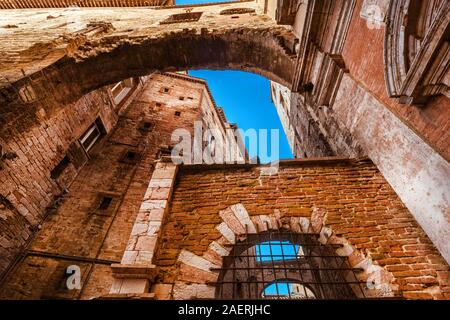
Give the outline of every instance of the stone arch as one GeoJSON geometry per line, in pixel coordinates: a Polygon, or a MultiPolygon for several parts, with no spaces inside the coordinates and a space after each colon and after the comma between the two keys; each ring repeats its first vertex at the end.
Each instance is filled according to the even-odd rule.
{"type": "Polygon", "coordinates": [[[144,76],[156,71],[179,71],[191,69],[209,69],[218,70],[229,69],[246,71],[260,74],[271,80],[290,86],[295,68],[294,35],[287,27],[251,27],[225,28],[212,31],[206,28],[177,29],[173,31],[143,36],[111,36],[108,31],[113,27],[106,25],[96,26],[101,32],[105,32],[107,36],[91,39],[75,37],[69,41],[66,55],[33,74],[27,75],[5,87],[0,88],[0,105],[10,111],[7,118],[2,118],[1,127],[17,118],[18,114],[26,112],[30,121],[33,115],[43,109],[49,118],[56,109],[76,101],[84,95],[103,86],[115,83],[131,77],[144,76]],[[24,102],[23,96],[24,88],[33,93],[33,101],[24,102]]]}
{"type": "MultiPolygon", "coordinates": [[[[304,217],[281,217],[280,211],[275,209],[273,214],[267,215],[250,215],[242,204],[238,203],[218,212],[223,221],[215,227],[221,234],[220,238],[211,242],[207,250],[200,256],[186,250],[181,251],[178,258],[179,270],[178,277],[173,288],[173,299],[206,298],[215,298],[216,287],[208,283],[218,281],[219,273],[214,269],[219,269],[222,265],[222,257],[228,256],[232,250],[229,245],[245,239],[246,235],[276,229],[283,229],[298,233],[316,233],[320,235],[318,242],[322,244],[341,244],[340,248],[336,249],[336,254],[347,258],[351,267],[364,270],[357,277],[367,280],[368,288],[364,293],[365,297],[393,297],[398,289],[392,284],[393,278],[392,274],[383,268],[373,263],[370,257],[366,257],[363,253],[353,247],[345,238],[335,235],[332,229],[324,224],[326,212],[322,209],[315,207],[310,218],[304,217]]],[[[364,295],[354,292],[359,296],[364,295]]]]}
{"type": "Polygon", "coordinates": [[[401,0],[397,1],[390,1],[386,26],[384,55],[385,63],[385,76],[388,96],[400,98],[400,103],[421,104],[425,103],[428,97],[443,94],[450,96],[450,85],[447,74],[450,70],[450,4],[448,0],[432,0],[428,1],[412,0],[401,0]]]}

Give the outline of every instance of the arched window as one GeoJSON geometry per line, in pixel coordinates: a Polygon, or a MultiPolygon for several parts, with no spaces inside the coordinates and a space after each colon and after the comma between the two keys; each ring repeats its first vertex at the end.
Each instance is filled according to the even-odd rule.
{"type": "Polygon", "coordinates": [[[324,244],[319,243],[317,234],[300,234],[285,230],[272,230],[261,233],[246,235],[245,239],[234,244],[229,256],[224,257],[223,263],[216,286],[216,298],[221,299],[352,299],[365,297],[365,284],[358,280],[357,271],[350,267],[346,257],[339,256],[335,251],[341,245],[324,244]]]}

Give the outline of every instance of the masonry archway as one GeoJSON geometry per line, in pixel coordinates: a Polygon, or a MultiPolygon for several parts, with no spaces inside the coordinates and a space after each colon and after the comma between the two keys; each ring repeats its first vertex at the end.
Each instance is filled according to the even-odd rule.
{"type": "MultiPolygon", "coordinates": [[[[229,269],[235,257],[239,258],[238,252],[245,252],[250,246],[248,241],[252,238],[267,240],[273,234],[277,235],[275,241],[293,239],[293,243],[301,242],[305,247],[301,249],[301,254],[312,259],[322,259],[321,256],[333,258],[335,265],[328,264],[321,261],[309,261],[307,265],[311,272],[309,279],[297,276],[298,266],[287,267],[285,276],[276,277],[272,275],[261,281],[264,287],[277,281],[287,281],[293,284],[298,283],[311,290],[308,286],[312,284],[315,288],[314,296],[308,298],[337,299],[352,299],[376,297],[393,297],[398,289],[392,283],[393,277],[391,273],[379,266],[374,264],[371,259],[352,247],[347,240],[334,234],[332,229],[324,225],[326,211],[315,207],[310,218],[304,217],[282,217],[277,209],[271,215],[250,215],[242,204],[238,203],[218,212],[223,221],[215,227],[223,235],[218,239],[211,242],[207,251],[201,257],[189,251],[182,250],[178,258],[180,272],[173,288],[172,295],[174,299],[205,298],[223,298],[228,299],[239,298],[235,292],[237,283],[235,275],[237,269],[241,269],[245,271],[248,266],[240,266],[235,270],[229,269]],[[324,269],[333,269],[332,275],[327,277],[327,282],[322,284],[318,280],[317,273],[323,273],[324,269]],[[223,288],[224,283],[232,285],[232,289],[223,288]],[[230,277],[229,270],[234,273],[233,280],[228,281],[230,277]],[[355,274],[354,269],[359,269],[359,274],[355,274]],[[302,241],[295,241],[296,236],[302,241]],[[337,258],[342,262],[336,264],[337,258]],[[314,250],[306,249],[308,246],[314,250]],[[297,271],[291,272],[295,267],[297,271]],[[327,284],[331,287],[326,288],[327,284]]],[[[248,286],[248,291],[260,292],[258,285],[248,286]]],[[[303,290],[300,294],[306,295],[307,290],[303,290]]],[[[251,279],[258,281],[258,275],[251,279]]],[[[262,298],[254,295],[248,298],[262,298]]],[[[248,253],[242,260],[248,259],[248,253]]],[[[301,259],[296,258],[297,263],[301,259]]],[[[242,290],[244,297],[246,292],[242,290]]]]}
{"type": "Polygon", "coordinates": [[[297,233],[285,228],[278,228],[252,234],[247,234],[244,240],[236,242],[228,256],[224,256],[216,287],[216,298],[222,299],[352,299],[364,296],[364,284],[361,284],[353,270],[349,265],[347,257],[336,254],[335,249],[341,246],[337,244],[323,244],[318,241],[315,234],[310,232],[297,233]]]}
{"type": "MultiPolygon", "coordinates": [[[[31,116],[43,108],[48,118],[56,108],[75,102],[84,95],[103,86],[115,83],[131,77],[144,76],[156,71],[173,71],[199,69],[221,70],[232,69],[257,73],[289,87],[292,81],[296,59],[294,46],[295,38],[289,30],[283,27],[270,27],[252,28],[240,27],[210,31],[205,28],[186,29],[145,37],[109,36],[77,44],[78,38],[73,38],[67,54],[40,70],[24,77],[0,89],[0,103],[7,111],[1,124],[2,128],[24,112],[30,115],[28,120],[33,120],[31,116]]],[[[109,25],[99,25],[104,30],[108,30],[109,25]]]]}

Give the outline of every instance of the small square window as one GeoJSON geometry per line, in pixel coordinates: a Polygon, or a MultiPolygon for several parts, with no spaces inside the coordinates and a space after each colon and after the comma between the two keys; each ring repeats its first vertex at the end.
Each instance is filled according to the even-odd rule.
{"type": "Polygon", "coordinates": [[[138,162],[139,158],[140,158],[138,153],[137,152],[128,150],[123,153],[119,161],[125,163],[130,164],[134,164],[138,162]]]}
{"type": "Polygon", "coordinates": [[[53,179],[57,179],[63,172],[68,166],[70,163],[68,156],[65,156],[51,172],[51,178],[53,179]]]}
{"type": "Polygon", "coordinates": [[[104,191],[98,192],[95,200],[92,205],[91,214],[99,216],[105,216],[103,217],[111,216],[115,210],[116,210],[122,196],[121,194],[112,192],[104,191]]]}
{"type": "Polygon", "coordinates": [[[30,103],[36,100],[36,95],[33,89],[30,85],[27,85],[19,89],[19,95],[22,100],[22,102],[26,103],[30,103]]]}
{"type": "Polygon", "coordinates": [[[137,155],[135,152],[134,152],[128,151],[130,152],[127,152],[125,156],[127,160],[132,161],[134,161],[136,159],[137,155]]]}
{"type": "Polygon", "coordinates": [[[170,92],[169,91],[169,88],[165,87],[164,89],[163,87],[163,92],[166,93],[170,92]]]}
{"type": "Polygon", "coordinates": [[[175,111],[175,116],[179,117],[181,114],[181,112],[179,111],[175,111]]]}
{"type": "Polygon", "coordinates": [[[179,97],[179,100],[183,101],[184,99],[184,97],[179,97]]]}
{"type": "Polygon", "coordinates": [[[109,207],[112,201],[112,197],[110,197],[104,196],[106,197],[102,197],[99,205],[98,210],[107,210],[109,207]]]}
{"type": "Polygon", "coordinates": [[[124,160],[128,162],[132,162],[136,161],[137,157],[137,153],[132,151],[127,151],[129,152],[126,152],[124,156],[124,160]]]}
{"type": "Polygon", "coordinates": [[[143,131],[147,131],[151,129],[152,127],[152,123],[147,121],[145,122],[143,122],[140,127],[139,130],[143,131]]]}

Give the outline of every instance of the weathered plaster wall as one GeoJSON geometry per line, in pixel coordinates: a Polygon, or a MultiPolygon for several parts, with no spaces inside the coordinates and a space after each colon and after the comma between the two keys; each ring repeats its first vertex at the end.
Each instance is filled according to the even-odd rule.
{"type": "Polygon", "coordinates": [[[344,123],[351,133],[360,143],[385,177],[439,250],[446,259],[450,261],[450,200],[449,196],[450,184],[450,164],[395,116],[385,105],[371,95],[354,80],[349,75],[344,76],[333,108],[339,120],[344,123]]]}
{"type": "MultiPolygon", "coordinates": [[[[360,15],[364,1],[358,0],[355,9],[352,21],[348,33],[343,52],[343,57],[350,74],[364,88],[381,102],[403,122],[417,134],[437,152],[448,161],[450,161],[450,99],[445,96],[439,96],[432,99],[424,106],[412,106],[398,103],[398,99],[389,98],[387,94],[384,70],[385,70],[385,63],[383,59],[384,41],[385,26],[381,24],[376,28],[360,15]]],[[[379,1],[381,10],[385,10],[387,6],[382,4],[385,1],[379,1]]]]}

